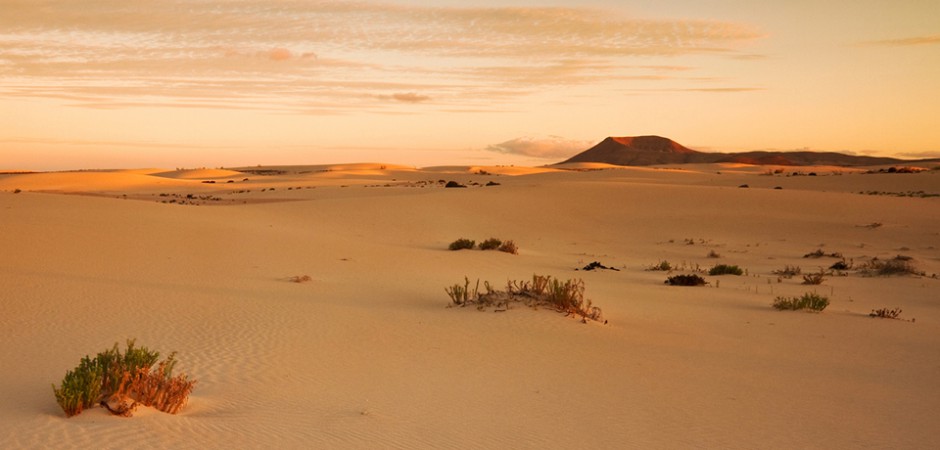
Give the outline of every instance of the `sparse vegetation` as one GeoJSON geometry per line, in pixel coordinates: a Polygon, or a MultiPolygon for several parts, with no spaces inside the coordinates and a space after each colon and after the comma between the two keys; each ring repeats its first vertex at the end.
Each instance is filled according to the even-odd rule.
{"type": "Polygon", "coordinates": [[[899,308],[887,309],[889,308],[881,308],[873,311],[868,316],[880,318],[898,319],[903,309],[899,308]]]}
{"type": "Polygon", "coordinates": [[[516,244],[511,240],[509,240],[504,242],[499,246],[498,250],[502,252],[513,254],[518,254],[518,248],[516,244]]]}
{"type": "Polygon", "coordinates": [[[451,299],[451,306],[465,307],[474,304],[478,310],[484,310],[489,307],[494,307],[496,311],[507,311],[512,303],[522,303],[533,308],[547,307],[569,315],[580,316],[585,323],[587,319],[598,321],[602,321],[602,311],[589,300],[584,298],[585,285],[582,279],[571,279],[564,281],[549,276],[533,275],[532,281],[509,281],[505,290],[495,290],[488,282],[484,282],[484,291],[480,292],[480,280],[476,281],[472,289],[469,277],[465,277],[463,285],[458,283],[446,288],[445,291],[451,299]]]}
{"type": "Polygon", "coordinates": [[[713,267],[709,270],[708,274],[712,276],[725,275],[743,275],[744,270],[735,265],[720,264],[713,267]]]}
{"type": "Polygon", "coordinates": [[[663,260],[658,263],[650,266],[646,269],[649,271],[671,271],[673,268],[671,264],[665,260],[663,260]]]}
{"type": "Polygon", "coordinates": [[[292,282],[297,283],[303,283],[311,281],[313,279],[308,275],[296,275],[298,276],[293,276],[288,279],[292,282]]]}
{"type": "Polygon", "coordinates": [[[821,249],[818,249],[814,251],[804,255],[803,258],[819,258],[824,257],[843,258],[842,254],[838,252],[826,253],[821,249]]]}
{"type": "Polygon", "coordinates": [[[799,297],[777,297],[774,301],[772,305],[775,309],[782,310],[800,310],[823,311],[829,305],[829,301],[827,297],[819,295],[814,292],[810,293],[806,293],[799,297]]]}
{"type": "Polygon", "coordinates": [[[708,283],[700,276],[695,274],[689,274],[687,275],[683,274],[681,275],[676,275],[668,277],[665,283],[670,285],[677,286],[701,286],[708,283]]]}
{"type": "Polygon", "coordinates": [[[503,244],[501,240],[496,238],[491,238],[486,240],[479,244],[480,250],[495,250],[499,248],[503,244]]]}
{"type": "Polygon", "coordinates": [[[67,372],[59,387],[52,386],[57,401],[69,418],[99,403],[115,414],[130,416],[139,403],[173,414],[177,413],[186,403],[195,383],[184,374],[173,377],[172,372],[176,362],[174,352],[158,364],[155,371],[152,366],[158,361],[159,354],[144,347],[136,348],[134,340],[128,340],[125,352],[121,352],[116,342],[112,349],[100,353],[94,358],[85,356],[76,368],[67,372]]]}
{"type": "Polygon", "coordinates": [[[796,275],[801,275],[801,266],[794,266],[786,265],[783,269],[779,269],[772,272],[775,274],[789,279],[796,275]]]}
{"type": "Polygon", "coordinates": [[[803,275],[803,280],[804,280],[802,284],[807,285],[820,285],[824,281],[827,274],[824,270],[820,269],[819,272],[803,275]]]}
{"type": "Polygon", "coordinates": [[[14,194],[18,194],[22,192],[22,190],[18,188],[16,188],[13,192],[14,194]]]}
{"type": "Polygon", "coordinates": [[[874,258],[860,267],[859,272],[865,276],[881,276],[904,275],[914,275],[925,276],[925,272],[919,271],[916,266],[912,258],[908,256],[899,255],[894,258],[885,260],[874,258]]]}
{"type": "Polygon", "coordinates": [[[467,249],[472,249],[476,246],[476,241],[463,238],[459,238],[450,244],[448,248],[452,251],[467,249]]]}
{"type": "Polygon", "coordinates": [[[719,258],[722,256],[714,250],[710,250],[706,256],[709,258],[719,258]]]}

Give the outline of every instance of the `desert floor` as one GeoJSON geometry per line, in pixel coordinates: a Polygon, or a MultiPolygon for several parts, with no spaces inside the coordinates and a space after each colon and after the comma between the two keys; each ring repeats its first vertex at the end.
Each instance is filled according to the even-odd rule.
{"type": "Polygon", "coordinates": [[[573,167],[581,170],[508,167],[442,167],[418,169],[380,164],[193,170],[98,171],[0,175],[0,448],[621,448],[940,448],[940,223],[940,172],[864,174],[860,170],[823,167],[798,169],[818,176],[790,176],[793,167],[769,176],[766,167],[708,165],[649,168],[573,167]],[[66,419],[51,390],[80,359],[129,338],[165,353],[177,350],[181,369],[199,381],[187,407],[176,416],[141,407],[133,418],[116,418],[100,407],[66,419]],[[587,297],[602,308],[607,324],[581,321],[550,310],[517,306],[505,312],[450,307],[444,288],[469,278],[499,285],[537,275],[584,279],[587,297]],[[773,274],[786,266],[800,266],[804,274],[828,268],[837,257],[803,258],[818,248],[860,266],[874,258],[911,257],[922,275],[864,276],[853,269],[812,286],[773,274]],[[747,275],[708,276],[705,287],[665,286],[666,276],[707,269],[718,263],[742,266],[747,275]],[[770,306],[776,296],[797,296],[814,290],[832,301],[822,313],[778,311],[770,306]],[[447,251],[448,243],[458,239],[511,238],[520,254],[475,250],[447,251]],[[872,309],[902,307],[901,321],[868,317],[872,309]],[[664,260],[682,269],[670,273],[645,269],[664,260]],[[576,271],[594,260],[620,270],[576,271]],[[466,189],[445,189],[440,180],[466,183],[466,189]],[[312,281],[294,284],[289,277],[304,275],[312,281]],[[892,194],[923,191],[923,195],[902,198],[892,194]]]}

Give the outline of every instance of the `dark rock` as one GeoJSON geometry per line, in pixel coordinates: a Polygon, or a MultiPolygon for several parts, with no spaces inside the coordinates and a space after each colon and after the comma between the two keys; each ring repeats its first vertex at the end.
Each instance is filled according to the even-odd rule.
{"type": "Polygon", "coordinates": [[[445,184],[445,188],[466,188],[467,186],[461,184],[456,182],[457,181],[448,181],[446,185],[445,184]]]}

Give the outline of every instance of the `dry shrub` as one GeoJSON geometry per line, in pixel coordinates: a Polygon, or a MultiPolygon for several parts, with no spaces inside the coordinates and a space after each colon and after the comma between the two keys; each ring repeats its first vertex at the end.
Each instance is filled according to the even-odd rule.
{"type": "Polygon", "coordinates": [[[645,270],[652,271],[670,271],[674,268],[667,260],[663,260],[658,263],[650,266],[645,270]]]}
{"type": "Polygon", "coordinates": [[[901,308],[895,308],[891,309],[885,308],[881,308],[873,311],[868,315],[872,317],[895,319],[898,319],[902,310],[901,308]]]}
{"type": "Polygon", "coordinates": [[[912,258],[908,256],[899,255],[894,258],[886,260],[875,258],[859,267],[859,272],[865,276],[881,276],[904,275],[914,275],[925,276],[924,272],[918,270],[912,258]]]}
{"type": "Polygon", "coordinates": [[[475,305],[479,311],[490,307],[495,307],[497,311],[506,311],[512,303],[521,303],[534,308],[547,307],[566,314],[580,316],[585,323],[587,319],[598,321],[602,320],[602,311],[589,300],[584,298],[585,285],[582,279],[571,279],[564,281],[549,276],[533,275],[532,281],[508,281],[506,290],[495,290],[488,282],[484,282],[485,292],[480,292],[479,287],[479,279],[471,290],[469,278],[465,277],[463,285],[457,284],[444,289],[452,301],[452,306],[462,306],[475,305]]]}
{"type": "Polygon", "coordinates": [[[775,309],[782,310],[802,310],[806,309],[819,312],[823,310],[829,305],[829,301],[827,297],[821,296],[814,292],[812,293],[806,293],[799,297],[777,297],[774,301],[772,305],[775,309]]]}
{"type": "Polygon", "coordinates": [[[518,254],[518,248],[516,244],[511,240],[509,240],[504,242],[499,246],[498,250],[502,252],[513,254],[518,254]]]}
{"type": "Polygon", "coordinates": [[[467,249],[473,249],[476,245],[475,241],[463,238],[459,238],[450,244],[448,248],[453,251],[467,249]]]}
{"type": "Polygon", "coordinates": [[[297,275],[299,276],[294,276],[289,279],[291,282],[298,283],[303,283],[311,281],[313,279],[308,275],[297,275]]]}
{"type": "Polygon", "coordinates": [[[689,274],[687,275],[681,274],[668,277],[664,283],[675,286],[701,286],[707,284],[705,280],[701,276],[694,274],[689,274]]]}
{"type": "Polygon", "coordinates": [[[794,266],[786,265],[783,269],[779,269],[774,271],[773,273],[780,276],[787,278],[791,278],[796,275],[801,275],[801,266],[794,266]]]}
{"type": "Polygon", "coordinates": [[[820,271],[812,274],[803,275],[803,280],[804,280],[802,284],[809,285],[820,285],[825,279],[826,273],[821,268],[820,271]]]}
{"type": "Polygon", "coordinates": [[[176,363],[175,352],[158,364],[156,371],[151,368],[159,357],[159,353],[151,351],[145,347],[136,348],[133,340],[127,340],[127,350],[122,354],[116,343],[112,349],[100,353],[94,358],[84,357],[77,368],[68,372],[59,387],[53,386],[55,397],[68,417],[81,413],[85,409],[100,403],[113,413],[129,417],[140,403],[173,414],[177,413],[186,403],[196,381],[189,379],[184,373],[173,378],[172,371],[176,363]]]}
{"type": "Polygon", "coordinates": [[[503,244],[501,240],[497,238],[491,238],[486,240],[479,244],[479,250],[495,250],[499,248],[503,244]]]}

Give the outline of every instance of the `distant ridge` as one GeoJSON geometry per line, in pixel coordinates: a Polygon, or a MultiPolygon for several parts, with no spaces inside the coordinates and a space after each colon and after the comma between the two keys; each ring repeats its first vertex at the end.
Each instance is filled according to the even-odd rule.
{"type": "Polygon", "coordinates": [[[938,159],[919,160],[915,161],[884,157],[859,156],[830,152],[795,151],[791,152],[773,151],[756,151],[737,153],[720,153],[702,152],[690,149],[668,138],[651,135],[630,137],[608,137],[596,145],[560,163],[582,163],[591,162],[625,166],[642,166],[670,164],[717,163],[738,163],[760,165],[806,166],[812,165],[858,166],[901,164],[916,162],[938,162],[938,159]]]}

